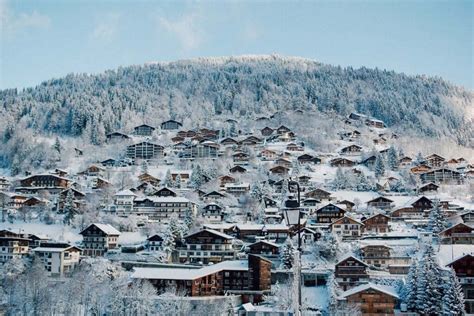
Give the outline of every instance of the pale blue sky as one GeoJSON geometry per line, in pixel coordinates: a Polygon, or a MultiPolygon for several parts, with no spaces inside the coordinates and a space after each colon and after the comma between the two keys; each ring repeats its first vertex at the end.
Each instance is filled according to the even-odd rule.
{"type": "Polygon", "coordinates": [[[206,1],[192,2],[160,1],[122,1],[26,0],[20,1],[0,0],[1,42],[0,88],[24,87],[33,86],[44,80],[74,72],[97,73],[107,69],[155,61],[169,61],[193,57],[253,54],[276,54],[306,57],[333,65],[377,67],[412,74],[423,74],[440,76],[455,84],[473,89],[473,1],[298,1],[206,1]]]}

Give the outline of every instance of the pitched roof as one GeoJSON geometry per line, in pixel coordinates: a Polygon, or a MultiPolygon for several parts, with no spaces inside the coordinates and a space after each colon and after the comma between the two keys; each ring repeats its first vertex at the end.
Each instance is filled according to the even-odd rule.
{"type": "Polygon", "coordinates": [[[343,298],[347,298],[347,297],[360,292],[370,289],[372,289],[376,291],[381,292],[390,296],[394,297],[398,299],[399,297],[396,291],[393,287],[375,284],[368,282],[370,283],[360,285],[342,293],[341,297],[343,298]]]}
{"type": "Polygon", "coordinates": [[[79,234],[81,234],[88,229],[93,225],[95,226],[106,234],[109,235],[119,235],[121,234],[120,231],[119,231],[109,224],[93,223],[92,223],[79,234]]]}

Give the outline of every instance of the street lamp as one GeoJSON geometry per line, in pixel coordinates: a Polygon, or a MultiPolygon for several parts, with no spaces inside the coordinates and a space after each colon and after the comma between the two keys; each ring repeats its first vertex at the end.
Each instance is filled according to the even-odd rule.
{"type": "Polygon", "coordinates": [[[296,185],[297,189],[297,201],[294,196],[289,196],[284,205],[284,212],[286,224],[291,227],[296,225],[297,229],[298,238],[297,259],[296,267],[297,269],[298,303],[298,307],[296,312],[301,315],[302,298],[301,283],[301,251],[302,253],[300,228],[301,222],[300,199],[300,187],[298,182],[291,180],[288,183],[288,192],[291,192],[291,187],[296,185]]]}

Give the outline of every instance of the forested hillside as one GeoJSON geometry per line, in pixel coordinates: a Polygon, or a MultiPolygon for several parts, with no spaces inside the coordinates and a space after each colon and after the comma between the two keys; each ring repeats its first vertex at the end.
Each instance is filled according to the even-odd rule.
{"type": "Polygon", "coordinates": [[[104,139],[105,133],[115,130],[130,130],[132,122],[143,122],[156,125],[166,119],[173,118],[183,121],[185,127],[207,123],[209,115],[222,114],[229,116],[253,118],[259,115],[270,115],[276,111],[289,109],[316,110],[344,115],[354,110],[382,120],[390,127],[429,136],[446,136],[461,144],[472,146],[473,129],[473,93],[452,85],[439,78],[430,78],[400,74],[390,71],[363,68],[357,69],[331,66],[304,59],[272,56],[213,58],[126,67],[96,75],[76,74],[44,82],[36,87],[21,91],[11,90],[0,91],[1,140],[5,144],[12,138],[19,127],[23,130],[29,128],[35,133],[47,134],[56,133],[69,136],[84,136],[94,144],[100,144],[104,139]]]}

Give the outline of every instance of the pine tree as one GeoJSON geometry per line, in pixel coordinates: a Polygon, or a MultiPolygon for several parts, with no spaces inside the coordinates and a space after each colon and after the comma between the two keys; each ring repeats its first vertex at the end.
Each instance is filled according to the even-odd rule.
{"type": "Polygon", "coordinates": [[[164,183],[163,183],[165,187],[173,187],[173,180],[170,170],[168,169],[165,176],[164,183]]]}
{"type": "Polygon", "coordinates": [[[440,277],[441,271],[436,258],[433,247],[431,245],[427,245],[419,266],[419,270],[418,276],[416,305],[417,311],[425,315],[438,315],[441,309],[442,297],[442,281],[440,277]]]}
{"type": "Polygon", "coordinates": [[[382,177],[385,173],[385,165],[383,157],[381,155],[377,155],[374,166],[374,172],[376,177],[378,178],[382,177]]]}
{"type": "Polygon", "coordinates": [[[294,246],[293,246],[290,238],[288,238],[280,252],[280,258],[281,264],[283,268],[288,270],[292,269],[293,265],[294,265],[296,252],[294,246]]]}
{"type": "Polygon", "coordinates": [[[432,233],[436,236],[442,231],[447,228],[448,224],[447,223],[446,217],[444,212],[441,208],[438,200],[434,200],[433,205],[433,207],[430,213],[429,224],[429,228],[432,233]]]}
{"type": "Polygon", "coordinates": [[[181,178],[180,174],[177,174],[175,179],[173,187],[174,186],[176,188],[181,188],[181,178]]]}
{"type": "Polygon", "coordinates": [[[456,275],[454,270],[451,268],[447,273],[447,281],[443,285],[443,294],[442,307],[443,315],[453,315],[457,316],[464,315],[464,297],[463,290],[456,275]]]}
{"type": "Polygon", "coordinates": [[[192,173],[190,179],[190,186],[195,189],[199,189],[202,186],[203,182],[203,173],[201,168],[199,165],[195,165],[193,168],[192,173]]]}
{"type": "Polygon", "coordinates": [[[144,174],[148,173],[148,164],[146,160],[143,160],[141,166],[141,170],[142,174],[144,174]]]}
{"type": "Polygon", "coordinates": [[[58,137],[56,137],[55,142],[53,146],[54,150],[59,154],[61,154],[61,151],[62,147],[60,141],[58,137]]]}
{"type": "Polygon", "coordinates": [[[396,150],[392,145],[388,150],[387,163],[390,170],[395,170],[397,169],[399,164],[399,160],[398,155],[396,150]]]}
{"type": "Polygon", "coordinates": [[[64,201],[63,213],[65,213],[64,220],[63,220],[65,224],[70,225],[74,218],[77,212],[77,211],[74,204],[74,194],[72,188],[70,188],[67,193],[65,203],[64,201]]]}
{"type": "Polygon", "coordinates": [[[419,269],[418,262],[415,258],[411,265],[407,276],[406,283],[403,293],[403,300],[407,305],[408,310],[412,311],[416,311],[416,304],[418,279],[419,269]]]}
{"type": "Polygon", "coordinates": [[[348,180],[341,167],[338,167],[336,173],[333,183],[333,188],[337,190],[343,190],[343,189],[347,188],[348,180]]]}
{"type": "Polygon", "coordinates": [[[372,190],[372,186],[369,182],[365,175],[362,172],[356,175],[355,184],[354,186],[356,191],[368,191],[372,190]]]}
{"type": "Polygon", "coordinates": [[[195,220],[194,215],[191,209],[186,209],[185,214],[184,220],[184,224],[187,230],[189,230],[192,226],[193,225],[195,220]]]}
{"type": "Polygon", "coordinates": [[[418,153],[415,159],[415,163],[416,165],[420,165],[424,163],[425,163],[425,159],[421,153],[422,152],[418,152],[418,153]]]}
{"type": "Polygon", "coordinates": [[[176,248],[175,237],[172,230],[170,226],[169,225],[165,232],[163,238],[163,242],[162,244],[163,250],[166,254],[167,258],[165,259],[169,260],[173,252],[176,248]]]}

